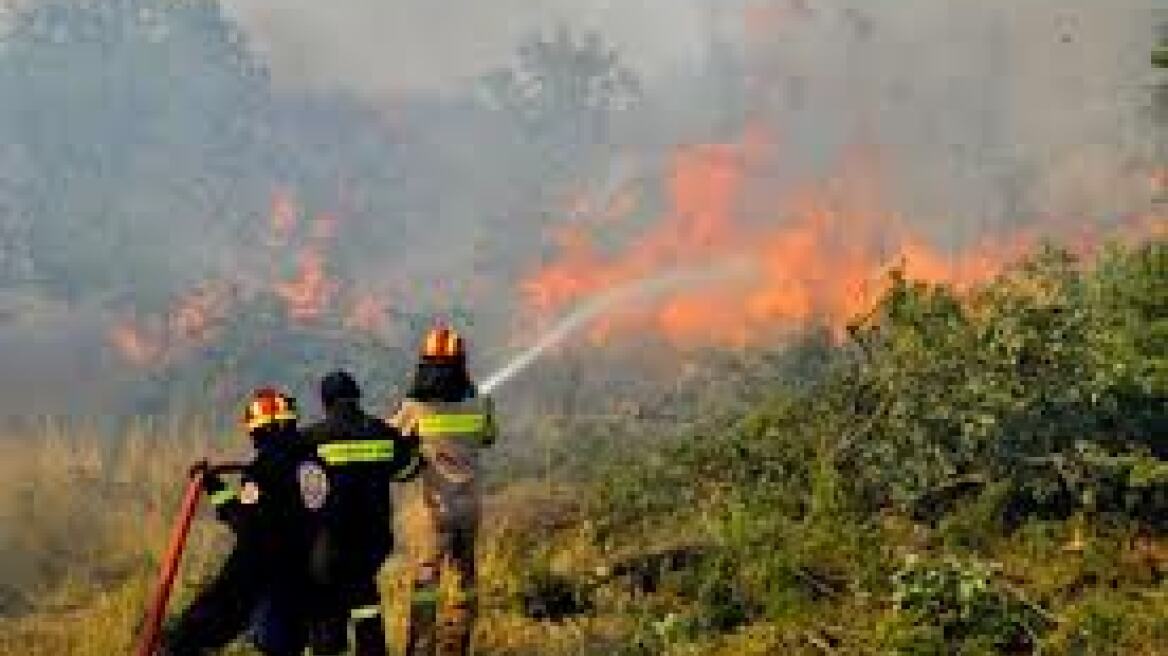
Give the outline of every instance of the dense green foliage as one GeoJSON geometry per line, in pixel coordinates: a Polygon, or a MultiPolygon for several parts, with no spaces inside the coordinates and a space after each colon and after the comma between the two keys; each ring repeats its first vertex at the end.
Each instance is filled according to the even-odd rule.
{"type": "Polygon", "coordinates": [[[1151,519],[1164,517],[1165,503],[1164,401],[1168,398],[1168,252],[1157,242],[1128,255],[1105,255],[1090,276],[1080,274],[1071,258],[1056,252],[1044,253],[1005,278],[961,301],[946,289],[896,279],[878,317],[853,333],[865,354],[849,378],[863,412],[864,430],[840,446],[840,457],[855,462],[870,492],[897,502],[917,501],[962,480],[1010,481],[1022,502],[1063,514],[1082,508],[1119,512],[1151,519]]]}
{"type": "MultiPolygon", "coordinates": [[[[812,638],[863,653],[1035,653],[1043,645],[1078,643],[1083,653],[1103,653],[1094,637],[1048,608],[1061,606],[1073,615],[1087,581],[1163,580],[1163,565],[1120,566],[1126,539],[1163,532],[1168,500],[1168,457],[1164,445],[1168,380],[1168,256],[1163,240],[1129,250],[1111,249],[1088,267],[1055,250],[1045,251],[988,285],[967,294],[894,276],[877,310],[851,327],[849,341],[821,363],[810,385],[772,387],[773,396],[742,419],[711,421],[679,444],[612,475],[600,498],[599,541],[616,546],[688,521],[711,556],[676,579],[690,610],[664,619],[670,636],[690,626],[695,636],[765,623],[799,627],[813,613],[826,634],[812,638]],[[1047,575],[1060,581],[1040,590],[1046,604],[1028,600],[1010,580],[1037,586],[1047,575]],[[1029,554],[1026,566],[1010,565],[1021,543],[1029,554]],[[1093,542],[1080,543],[1083,526],[1096,527],[1093,542]]],[[[1166,608],[1154,605],[1135,626],[1164,624],[1166,608]]],[[[1161,647],[1168,638],[1162,631],[1151,634],[1161,647]]]]}

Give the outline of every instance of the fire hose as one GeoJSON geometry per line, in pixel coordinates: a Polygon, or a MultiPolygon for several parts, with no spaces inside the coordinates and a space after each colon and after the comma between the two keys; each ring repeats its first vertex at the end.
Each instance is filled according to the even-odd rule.
{"type": "MultiPolygon", "coordinates": [[[[170,597],[193,520],[203,493],[203,473],[193,468],[187,483],[179,513],[172,527],[166,550],[160,565],[157,581],[142,631],[134,651],[135,656],[152,656],[156,650],[167,605],[170,597]]],[[[207,471],[218,473],[223,472],[239,471],[244,465],[237,463],[224,463],[208,467],[207,471]]]]}

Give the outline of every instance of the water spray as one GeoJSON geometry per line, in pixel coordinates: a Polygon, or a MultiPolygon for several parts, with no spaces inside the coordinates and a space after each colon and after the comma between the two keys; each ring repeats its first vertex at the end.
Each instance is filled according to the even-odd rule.
{"type": "Polygon", "coordinates": [[[489,393],[527,367],[553,347],[559,344],[595,319],[624,304],[637,300],[644,300],[676,290],[746,278],[754,274],[755,268],[746,260],[736,259],[701,268],[677,269],[622,285],[585,301],[546,332],[530,347],[517,355],[502,367],[487,377],[480,385],[482,393],[489,393]]]}

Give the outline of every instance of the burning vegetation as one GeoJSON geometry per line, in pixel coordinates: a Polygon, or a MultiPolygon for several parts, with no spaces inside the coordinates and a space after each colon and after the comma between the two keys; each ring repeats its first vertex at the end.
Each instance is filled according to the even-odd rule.
{"type": "MultiPolygon", "coordinates": [[[[1167,85],[1146,89],[1148,33],[1130,58],[1134,35],[1154,22],[1135,0],[1019,3],[661,0],[605,5],[654,21],[617,20],[606,33],[550,26],[527,37],[490,72],[477,48],[427,42],[423,57],[435,72],[462,56],[475,64],[426,89],[379,86],[407,66],[352,67],[352,62],[402,62],[375,20],[376,44],[338,30],[346,75],[302,87],[303,36],[266,17],[241,28],[253,2],[228,15],[217,0],[160,4],[146,0],[30,0],[0,18],[0,284],[93,312],[129,389],[100,413],[170,417],[137,425],[121,439],[46,421],[0,441],[0,655],[124,653],[182,476],[192,457],[218,447],[219,425],[177,419],[192,408],[228,420],[246,390],[273,382],[290,388],[312,415],[315,381],[325,369],[350,368],[378,412],[409,376],[418,328],[445,317],[467,336],[478,383],[498,396],[503,436],[486,461],[478,651],[484,654],[1101,654],[1156,656],[1167,653],[1168,453],[1164,447],[1167,85]],[[640,47],[651,42],[694,50],[652,67],[640,47]],[[702,27],[698,38],[681,38],[686,15],[702,27]]],[[[458,20],[436,16],[442,29],[467,22],[476,40],[507,3],[470,3],[458,20]]],[[[404,613],[409,584],[392,565],[384,571],[388,618],[404,613]]],[[[202,526],[199,553],[212,560],[223,537],[202,526]]],[[[293,23],[335,6],[291,2],[293,23]]],[[[328,20],[363,15],[360,1],[328,20]]]]}
{"type": "Polygon", "coordinates": [[[289,191],[282,190],[273,194],[265,231],[252,250],[252,266],[229,277],[206,280],[175,299],[166,311],[119,320],[110,330],[109,340],[124,361],[144,371],[154,386],[164,380],[163,390],[149,396],[144,408],[166,408],[166,398],[193,381],[213,379],[216,398],[226,400],[241,392],[251,380],[265,374],[287,377],[301,386],[309,380],[312,364],[330,359],[346,362],[375,358],[387,360],[371,364],[379,371],[403,366],[402,358],[382,340],[394,327],[394,322],[409,323],[413,316],[394,312],[382,295],[344,280],[329,256],[337,240],[338,218],[330,213],[307,214],[289,191]]]}
{"type": "Polygon", "coordinates": [[[747,265],[750,274],[722,282],[716,281],[615,310],[590,331],[598,342],[625,333],[657,334],[677,346],[744,345],[772,343],[776,336],[813,325],[824,325],[840,336],[849,321],[868,312],[886,289],[888,270],[895,268],[908,278],[967,289],[988,281],[1035,250],[1045,239],[1062,242],[1080,255],[1089,255],[1109,239],[1141,240],[1163,233],[1166,216],[1153,214],[1130,217],[1108,228],[1038,217],[1028,225],[997,234],[984,234],[969,242],[940,247],[917,227],[923,224],[885,208],[880,188],[886,163],[876,148],[856,148],[846,155],[838,173],[824,182],[797,183],[783,189],[772,186],[764,176],[779,148],[762,132],[752,131],[739,143],[676,147],[664,173],[665,209],[636,236],[614,248],[600,245],[612,214],[599,213],[597,221],[573,223],[556,233],[557,258],[531,272],[521,284],[527,306],[539,316],[557,316],[595,295],[672,270],[710,268],[729,261],[747,265]]]}

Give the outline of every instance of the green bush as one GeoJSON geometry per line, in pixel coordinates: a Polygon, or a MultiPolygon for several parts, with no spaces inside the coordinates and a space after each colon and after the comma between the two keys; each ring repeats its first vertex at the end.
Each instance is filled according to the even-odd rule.
{"type": "Polygon", "coordinates": [[[1016,598],[993,581],[995,569],[992,565],[975,560],[951,558],[929,559],[909,556],[893,576],[893,601],[895,616],[888,628],[885,645],[893,654],[956,653],[1031,653],[1038,643],[1038,637],[1045,627],[1042,618],[1034,608],[1016,598]]]}
{"type": "Polygon", "coordinates": [[[1161,241],[1131,251],[1109,250],[1090,271],[1061,251],[1047,251],[966,298],[949,289],[896,278],[877,312],[851,332],[864,354],[841,382],[858,398],[853,407],[818,407],[815,412],[851,413],[854,423],[865,426],[864,439],[852,439],[844,445],[860,480],[879,498],[910,505],[963,481],[1011,480],[1017,512],[1066,516],[1080,509],[1136,515],[1149,521],[1164,517],[1164,401],[1168,396],[1168,292],[1168,255],[1161,241]]]}

